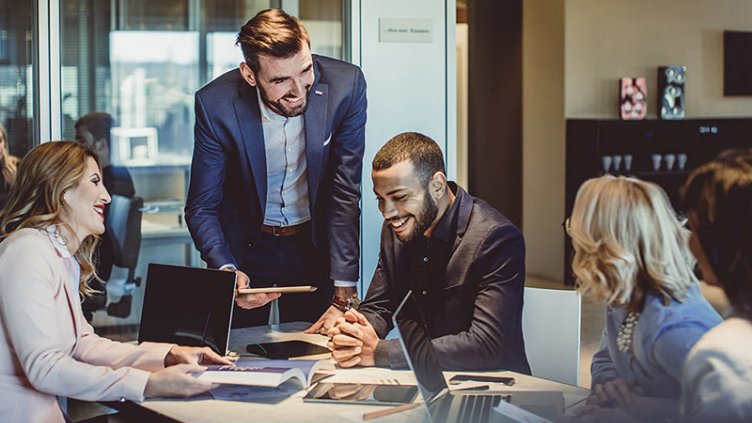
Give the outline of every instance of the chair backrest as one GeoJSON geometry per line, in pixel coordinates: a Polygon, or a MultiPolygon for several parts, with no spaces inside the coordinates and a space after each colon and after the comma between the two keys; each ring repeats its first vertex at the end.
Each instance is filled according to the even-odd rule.
{"type": "Polygon", "coordinates": [[[539,377],[577,386],[579,376],[581,299],[579,293],[573,290],[565,290],[525,287],[524,302],[522,317],[522,326],[526,352],[533,376],[539,377]]]}
{"type": "Polygon", "coordinates": [[[135,269],[139,255],[141,240],[141,221],[142,215],[143,199],[137,196],[132,198],[116,195],[112,195],[112,200],[108,207],[108,215],[105,223],[107,232],[112,239],[113,249],[113,264],[120,267],[131,269],[135,269]]]}

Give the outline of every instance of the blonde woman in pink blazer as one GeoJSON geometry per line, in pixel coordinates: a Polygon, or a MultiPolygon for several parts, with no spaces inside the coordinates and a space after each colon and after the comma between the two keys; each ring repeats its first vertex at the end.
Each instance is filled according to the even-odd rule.
{"type": "Polygon", "coordinates": [[[103,211],[110,198],[101,181],[101,172],[94,153],[73,142],[52,142],[38,146],[28,153],[18,172],[15,185],[0,218],[0,414],[2,421],[27,422],[62,422],[66,419],[55,397],[71,397],[89,401],[126,399],[140,401],[147,397],[191,396],[209,390],[214,386],[196,379],[190,374],[204,369],[199,363],[231,364],[229,360],[214,353],[208,348],[183,347],[167,344],[142,344],[137,346],[115,342],[97,336],[81,314],[81,301],[90,291],[86,283],[93,273],[92,255],[100,234],[104,231],[103,211]]]}

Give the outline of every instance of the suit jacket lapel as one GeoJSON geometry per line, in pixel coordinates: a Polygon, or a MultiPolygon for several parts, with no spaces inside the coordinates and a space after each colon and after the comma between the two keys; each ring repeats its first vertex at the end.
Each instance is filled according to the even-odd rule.
{"type": "Polygon", "coordinates": [[[74,295],[79,295],[78,291],[74,292],[71,292],[71,288],[68,279],[68,275],[72,270],[68,267],[73,263],[65,262],[61,257],[62,267],[64,272],[65,278],[63,282],[63,289],[71,316],[75,338],[77,343],[80,336],[80,327],[79,314],[76,309],[81,306],[76,301],[74,295]]]}
{"type": "Polygon", "coordinates": [[[314,58],[315,80],[308,98],[308,106],[304,115],[305,126],[307,173],[310,204],[311,210],[315,209],[318,189],[323,170],[323,151],[325,142],[331,142],[328,139],[332,134],[325,134],[328,115],[328,85],[320,83],[320,71],[315,55],[314,58]]]}
{"type": "Polygon", "coordinates": [[[449,182],[451,188],[456,189],[456,201],[460,200],[457,218],[457,231],[450,255],[451,256],[459,245],[468,227],[473,207],[473,198],[460,186],[453,182],[449,182]]]}
{"type": "Polygon", "coordinates": [[[247,84],[245,80],[241,80],[239,88],[241,96],[233,102],[243,142],[239,142],[238,151],[246,156],[253,177],[258,195],[262,214],[266,206],[267,174],[264,139],[260,113],[256,91],[247,84]]]}

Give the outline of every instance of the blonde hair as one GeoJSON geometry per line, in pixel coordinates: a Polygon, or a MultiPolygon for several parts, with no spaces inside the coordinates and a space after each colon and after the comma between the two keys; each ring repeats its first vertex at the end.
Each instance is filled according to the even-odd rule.
{"type": "Polygon", "coordinates": [[[578,289],[583,293],[617,306],[624,306],[633,311],[640,311],[645,292],[651,290],[661,295],[667,304],[671,299],[680,301],[685,298],[689,286],[698,281],[693,272],[694,259],[689,249],[690,232],[681,226],[664,191],[656,184],[629,177],[608,175],[588,180],[580,187],[575,202],[569,228],[575,253],[572,268],[577,279],[578,289]]]}
{"type": "Polygon", "coordinates": [[[3,125],[0,123],[0,138],[3,142],[3,148],[0,148],[0,163],[7,165],[8,160],[10,160],[10,156],[9,149],[7,133],[3,125]]]}
{"type": "MultiPolygon", "coordinates": [[[[64,207],[63,196],[65,191],[78,185],[85,172],[87,156],[98,162],[95,154],[80,144],[68,141],[43,143],[29,151],[19,167],[17,177],[5,207],[0,213],[0,240],[4,239],[17,230],[28,228],[43,229],[53,225],[66,225],[71,233],[74,231],[61,220],[61,213],[64,207]]],[[[94,292],[85,282],[96,272],[92,257],[99,239],[98,235],[90,235],[82,241],[75,255],[81,267],[79,290],[81,294],[88,295],[94,292]]]]}

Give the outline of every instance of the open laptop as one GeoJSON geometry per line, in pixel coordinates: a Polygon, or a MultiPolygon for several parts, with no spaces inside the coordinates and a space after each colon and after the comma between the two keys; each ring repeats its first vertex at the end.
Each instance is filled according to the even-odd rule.
{"type": "Polygon", "coordinates": [[[502,415],[491,410],[503,400],[552,421],[559,421],[564,407],[563,392],[547,391],[508,391],[502,392],[476,391],[450,392],[436,355],[417,301],[410,290],[392,317],[398,332],[403,352],[411,369],[415,375],[418,386],[432,423],[449,422],[500,422],[509,421],[502,415]]]}
{"type": "Polygon", "coordinates": [[[138,341],[165,342],[189,346],[208,346],[221,355],[225,355],[227,351],[232,318],[236,281],[235,272],[157,264],[149,264],[138,341]]]}

